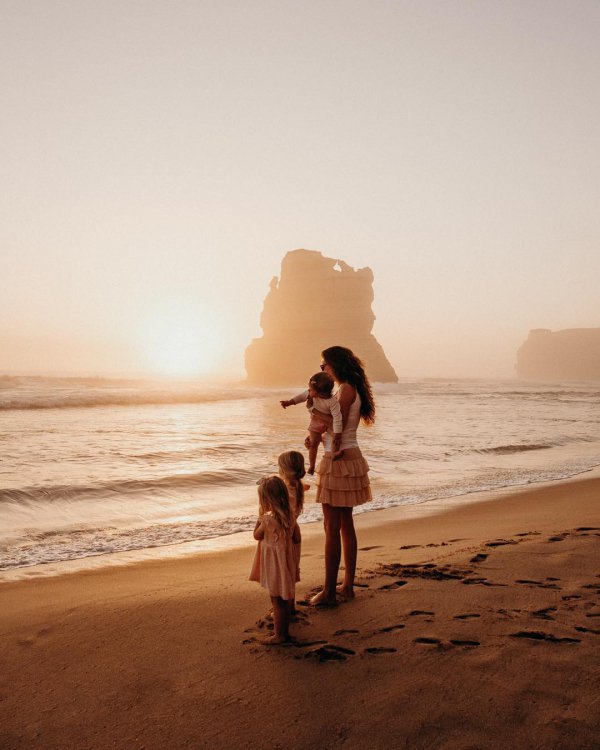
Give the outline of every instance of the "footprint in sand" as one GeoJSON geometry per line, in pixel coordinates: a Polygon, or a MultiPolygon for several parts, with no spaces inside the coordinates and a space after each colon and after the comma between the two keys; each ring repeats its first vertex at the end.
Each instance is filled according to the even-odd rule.
{"type": "Polygon", "coordinates": [[[437,638],[433,637],[419,637],[414,639],[414,643],[432,645],[437,645],[441,644],[441,640],[437,638]]]}
{"type": "Polygon", "coordinates": [[[477,613],[466,613],[464,614],[454,615],[454,619],[466,620],[472,618],[479,618],[481,615],[477,613]]]}
{"type": "Polygon", "coordinates": [[[386,654],[393,653],[397,651],[397,649],[390,647],[369,647],[364,649],[364,652],[370,654],[386,654]]]}
{"type": "Polygon", "coordinates": [[[485,561],[488,557],[488,554],[480,553],[478,553],[472,558],[470,560],[471,563],[477,563],[485,561]]]}
{"type": "Polygon", "coordinates": [[[304,655],[304,658],[309,658],[316,659],[320,662],[333,661],[342,661],[346,660],[348,656],[354,655],[357,653],[351,649],[333,644],[326,643],[318,648],[310,651],[304,655]]]}
{"type": "Polygon", "coordinates": [[[560,590],[560,587],[554,583],[545,583],[541,581],[537,581],[528,579],[517,579],[515,583],[543,588],[553,589],[560,590]]]}
{"type": "Polygon", "coordinates": [[[450,640],[450,644],[457,646],[474,647],[481,646],[480,642],[473,640],[463,640],[454,639],[450,640]]]}
{"type": "Polygon", "coordinates": [[[382,545],[374,545],[372,546],[368,546],[360,548],[359,547],[359,551],[369,551],[375,549],[382,548],[382,545]]]}
{"type": "Polygon", "coordinates": [[[554,643],[581,643],[580,639],[565,637],[559,637],[539,631],[520,631],[515,633],[510,634],[510,637],[515,638],[538,640],[554,643]]]}
{"type": "Polygon", "coordinates": [[[390,590],[398,588],[403,586],[407,584],[408,582],[404,580],[399,580],[385,585],[379,587],[379,590],[390,590]]]}
{"type": "Polygon", "coordinates": [[[490,547],[494,547],[517,544],[518,542],[512,540],[498,539],[500,540],[495,540],[488,542],[486,542],[486,546],[490,547]]]}
{"type": "Polygon", "coordinates": [[[399,548],[401,550],[406,550],[419,548],[422,546],[420,545],[404,545],[399,548]]]}
{"type": "Polygon", "coordinates": [[[549,537],[547,541],[552,542],[560,542],[565,540],[568,536],[568,534],[564,533],[566,534],[556,535],[549,537]]]}
{"type": "Polygon", "coordinates": [[[556,612],[557,608],[552,606],[532,612],[532,616],[539,619],[550,620],[556,619],[548,613],[552,612],[556,612]]]}
{"type": "Polygon", "coordinates": [[[470,578],[466,578],[462,580],[462,583],[466,585],[481,585],[489,587],[505,587],[509,584],[504,584],[490,581],[484,577],[474,577],[470,578]]]}
{"type": "Polygon", "coordinates": [[[600,630],[588,628],[581,626],[576,626],[574,630],[585,633],[589,633],[593,634],[600,635],[600,630]]]}
{"type": "Polygon", "coordinates": [[[418,615],[434,616],[435,614],[434,612],[430,611],[416,610],[412,610],[414,611],[408,612],[409,616],[420,616],[418,615]]]}
{"type": "Polygon", "coordinates": [[[405,624],[398,624],[394,625],[383,627],[372,632],[377,633],[387,633],[406,628],[405,627],[405,624]]]}

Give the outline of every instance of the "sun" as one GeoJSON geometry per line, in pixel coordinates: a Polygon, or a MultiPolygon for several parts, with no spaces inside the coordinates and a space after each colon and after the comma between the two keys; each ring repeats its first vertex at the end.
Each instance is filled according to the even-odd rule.
{"type": "Polygon", "coordinates": [[[222,338],[208,318],[200,315],[194,310],[170,309],[161,314],[155,313],[145,321],[144,329],[140,338],[145,365],[153,374],[176,377],[191,377],[209,374],[214,370],[222,350],[222,338]]]}

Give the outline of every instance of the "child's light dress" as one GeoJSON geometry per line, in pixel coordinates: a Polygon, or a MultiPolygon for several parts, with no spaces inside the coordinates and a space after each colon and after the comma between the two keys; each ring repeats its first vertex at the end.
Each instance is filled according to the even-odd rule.
{"type": "Polygon", "coordinates": [[[264,533],[264,537],[258,544],[249,578],[249,580],[255,581],[268,590],[270,596],[290,600],[295,598],[295,590],[297,563],[291,532],[286,533],[279,523],[273,516],[266,514],[262,518],[264,533]]]}

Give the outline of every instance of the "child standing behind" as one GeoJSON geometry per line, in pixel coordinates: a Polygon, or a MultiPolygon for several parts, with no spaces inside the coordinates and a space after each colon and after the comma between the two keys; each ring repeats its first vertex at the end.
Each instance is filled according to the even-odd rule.
{"type": "Polygon", "coordinates": [[[343,426],[340,406],[337,398],[332,395],[334,381],[329,375],[323,372],[318,372],[309,379],[309,388],[291,399],[279,401],[284,409],[305,401],[311,415],[310,422],[308,426],[309,436],[308,440],[309,456],[309,463],[308,474],[314,474],[318,449],[323,434],[329,431],[333,432],[334,438],[334,460],[344,455],[339,449],[343,426]]]}
{"type": "Polygon", "coordinates": [[[273,608],[274,634],[262,642],[266,645],[276,645],[289,641],[290,601],[295,601],[296,565],[293,545],[299,542],[300,538],[298,526],[290,505],[288,491],[282,479],[276,475],[261,478],[258,484],[259,516],[254,529],[254,538],[259,542],[249,578],[259,583],[268,590],[273,608]]]}
{"type": "MultiPolygon", "coordinates": [[[[309,489],[309,485],[301,481],[306,474],[303,454],[297,451],[288,451],[281,454],[278,458],[279,475],[286,485],[289,496],[290,507],[296,520],[303,513],[305,491],[309,489]]],[[[298,540],[293,546],[294,559],[296,567],[295,576],[296,581],[300,581],[301,532],[298,525],[298,540]]],[[[290,600],[291,615],[297,615],[295,600],[290,600]]]]}

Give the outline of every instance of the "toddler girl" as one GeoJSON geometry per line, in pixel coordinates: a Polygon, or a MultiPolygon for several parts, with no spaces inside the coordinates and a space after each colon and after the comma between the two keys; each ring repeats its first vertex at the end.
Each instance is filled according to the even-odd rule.
{"type": "Polygon", "coordinates": [[[309,451],[309,463],[308,474],[314,474],[318,449],[319,445],[322,441],[322,435],[327,432],[332,432],[334,436],[334,460],[339,458],[344,454],[338,450],[343,426],[340,405],[336,397],[331,394],[335,382],[329,375],[323,372],[318,372],[309,379],[309,388],[291,399],[279,401],[283,409],[306,401],[311,417],[308,427],[309,434],[307,444],[309,451]]]}
{"type": "MultiPolygon", "coordinates": [[[[288,451],[281,454],[278,458],[279,475],[285,483],[289,496],[290,507],[295,519],[302,515],[304,503],[304,493],[310,486],[301,480],[305,475],[304,455],[297,451],[288,451]]],[[[298,541],[293,546],[295,566],[295,578],[296,582],[300,580],[301,535],[299,526],[297,526],[298,532],[298,541]]],[[[297,615],[295,600],[290,600],[291,615],[297,615]]]]}
{"type": "Polygon", "coordinates": [[[282,479],[276,475],[261,478],[258,484],[259,516],[254,529],[254,538],[259,542],[250,574],[250,580],[256,581],[268,590],[273,608],[274,634],[263,641],[267,645],[276,645],[289,641],[290,601],[295,600],[296,565],[293,545],[300,540],[298,525],[290,506],[288,491],[282,479]]]}

